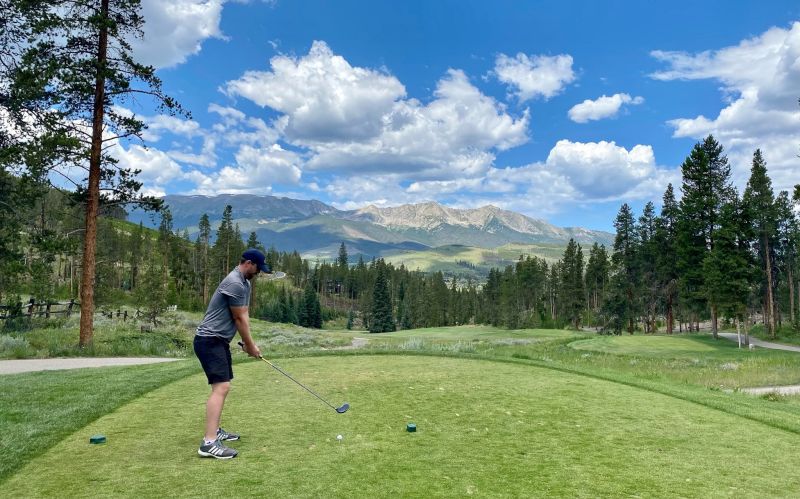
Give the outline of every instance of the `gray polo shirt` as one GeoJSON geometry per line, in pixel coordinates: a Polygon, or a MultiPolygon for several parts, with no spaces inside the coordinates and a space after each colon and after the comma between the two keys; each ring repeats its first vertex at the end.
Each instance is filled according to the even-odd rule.
{"type": "Polygon", "coordinates": [[[224,339],[230,342],[234,337],[237,331],[230,307],[241,307],[249,305],[251,284],[236,267],[232,272],[225,277],[216,290],[210,301],[204,318],[197,328],[197,336],[207,337],[216,336],[224,339]]]}

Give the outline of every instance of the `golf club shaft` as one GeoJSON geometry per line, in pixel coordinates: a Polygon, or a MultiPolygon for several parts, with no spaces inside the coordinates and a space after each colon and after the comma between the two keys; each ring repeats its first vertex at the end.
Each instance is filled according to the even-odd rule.
{"type": "MultiPolygon", "coordinates": [[[[338,411],[336,407],[332,405],[315,392],[296,380],[290,375],[277,366],[266,359],[262,356],[259,356],[259,358],[288,378],[306,390],[317,398],[324,403],[333,409],[338,411]]],[[[244,344],[240,340],[239,344],[244,350],[244,344]]]]}

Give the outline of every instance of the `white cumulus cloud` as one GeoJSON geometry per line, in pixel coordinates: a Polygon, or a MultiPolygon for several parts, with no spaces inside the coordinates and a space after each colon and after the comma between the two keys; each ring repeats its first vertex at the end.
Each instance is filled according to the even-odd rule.
{"type": "Polygon", "coordinates": [[[700,139],[711,133],[725,146],[732,167],[734,180],[741,188],[748,178],[753,150],[762,148],[775,188],[783,190],[790,189],[796,183],[798,130],[800,126],[800,110],[797,105],[798,91],[800,87],[800,22],[795,22],[788,28],[774,27],[758,36],[741,41],[738,45],[693,54],[673,51],[654,51],[651,55],[666,64],[667,68],[650,76],[661,81],[711,79],[722,83],[724,105],[716,117],[697,116],[676,118],[668,122],[674,129],[674,136],[700,139]]]}
{"type": "Polygon", "coordinates": [[[623,104],[638,105],[645,101],[641,96],[633,97],[626,93],[618,93],[611,96],[603,95],[595,100],[588,99],[574,106],[568,111],[568,115],[571,120],[580,123],[585,123],[592,120],[599,120],[616,116],[619,112],[623,104]]]}
{"type": "Polygon", "coordinates": [[[264,195],[271,193],[275,184],[289,185],[298,183],[302,174],[300,157],[296,153],[283,149],[278,143],[266,148],[258,148],[248,145],[242,145],[235,155],[236,164],[226,166],[216,172],[207,174],[196,171],[192,172],[190,178],[197,186],[193,193],[208,195],[223,193],[243,193],[264,195]]]}
{"type": "Polygon", "coordinates": [[[137,58],[140,62],[160,68],[170,67],[183,63],[192,55],[199,53],[204,40],[211,37],[222,38],[222,33],[219,27],[224,0],[141,0],[141,13],[146,21],[143,28],[144,36],[140,39],[131,40],[131,45],[137,58]]]}
{"type": "Polygon", "coordinates": [[[395,77],[375,70],[353,67],[342,57],[334,54],[325,42],[315,41],[306,57],[296,58],[283,55],[273,57],[270,62],[272,71],[248,71],[241,78],[227,83],[223,90],[229,95],[246,97],[262,107],[269,107],[283,113],[287,117],[284,132],[290,139],[308,143],[342,140],[361,140],[381,134],[383,116],[391,110],[395,101],[405,95],[405,88],[395,77]]]}
{"type": "Polygon", "coordinates": [[[572,68],[573,60],[570,55],[563,54],[555,56],[534,55],[530,56],[520,52],[516,56],[511,57],[501,53],[496,57],[494,72],[498,79],[512,88],[515,95],[523,102],[538,97],[548,99],[560,93],[566,85],[574,81],[576,77],[572,68]]]}
{"type": "Polygon", "coordinates": [[[180,165],[176,162],[166,153],[157,149],[144,147],[136,143],[126,149],[120,145],[116,145],[115,156],[119,161],[120,167],[142,170],[138,177],[152,192],[163,191],[166,185],[183,177],[183,171],[180,165]]]}
{"type": "Polygon", "coordinates": [[[641,182],[653,176],[656,172],[655,158],[652,147],[648,145],[637,145],[628,150],[611,142],[604,141],[584,143],[559,140],[550,152],[546,161],[547,168],[554,173],[562,175],[579,191],[585,195],[595,199],[615,197],[625,193],[641,182]]]}
{"type": "Polygon", "coordinates": [[[529,115],[526,109],[520,117],[511,117],[503,104],[482,93],[461,70],[450,69],[437,84],[432,100],[427,104],[406,96],[405,87],[397,78],[382,71],[351,66],[342,56],[335,54],[325,42],[315,41],[307,55],[301,57],[277,56],[270,60],[271,71],[248,71],[241,78],[227,83],[221,90],[229,96],[240,96],[282,113],[272,124],[282,139],[308,153],[304,169],[319,171],[395,173],[422,179],[443,179],[481,174],[493,163],[495,151],[504,150],[526,142],[529,115]]]}

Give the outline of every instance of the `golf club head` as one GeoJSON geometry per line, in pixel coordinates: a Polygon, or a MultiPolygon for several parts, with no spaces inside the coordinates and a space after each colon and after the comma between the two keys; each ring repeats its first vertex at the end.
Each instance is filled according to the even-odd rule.
{"type": "Polygon", "coordinates": [[[348,403],[344,403],[341,407],[335,408],[336,412],[341,414],[346,412],[349,408],[350,407],[348,403]]]}

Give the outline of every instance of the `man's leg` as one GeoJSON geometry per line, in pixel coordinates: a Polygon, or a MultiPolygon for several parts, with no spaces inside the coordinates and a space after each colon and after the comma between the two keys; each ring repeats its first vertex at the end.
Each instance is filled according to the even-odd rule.
{"type": "Polygon", "coordinates": [[[226,397],[230,389],[230,381],[212,383],[212,390],[207,402],[206,413],[205,441],[214,441],[217,437],[217,430],[220,425],[220,420],[226,397]]]}

